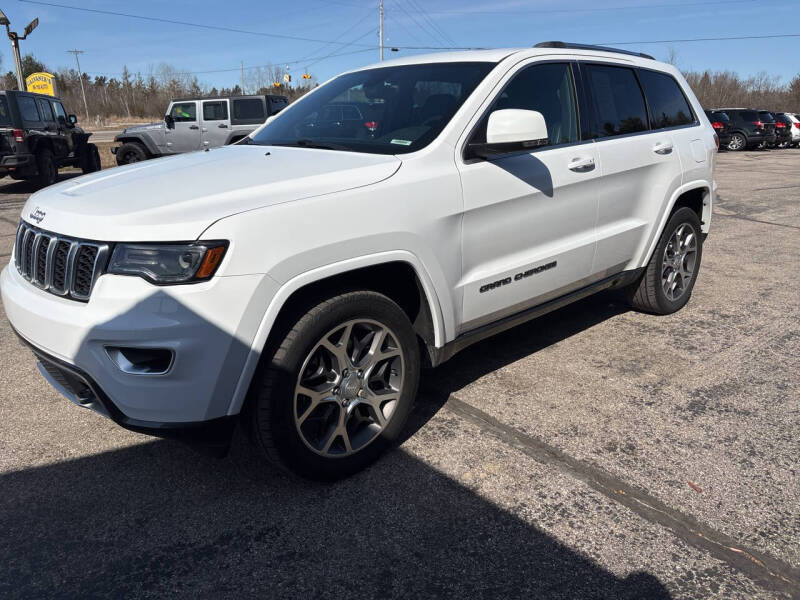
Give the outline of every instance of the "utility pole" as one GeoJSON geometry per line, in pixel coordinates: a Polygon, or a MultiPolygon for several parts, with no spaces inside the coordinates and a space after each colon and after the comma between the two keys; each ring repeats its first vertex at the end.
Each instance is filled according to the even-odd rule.
{"type": "Polygon", "coordinates": [[[244,76],[243,65],[243,61],[240,61],[240,72],[241,90],[241,94],[243,95],[245,94],[244,87],[244,76]]]}
{"type": "Polygon", "coordinates": [[[384,48],[383,39],[384,38],[383,31],[383,25],[384,15],[383,0],[379,0],[379,34],[380,56],[380,61],[383,61],[383,46],[384,48]]]}
{"type": "Polygon", "coordinates": [[[38,26],[38,18],[36,18],[27,25],[24,31],[24,35],[20,37],[17,32],[10,31],[10,22],[6,15],[0,9],[0,24],[6,27],[8,37],[11,41],[14,58],[15,67],[17,74],[18,88],[21,92],[26,90],[20,54],[19,41],[26,39],[29,34],[38,26]]]}
{"type": "Polygon", "coordinates": [[[87,122],[89,118],[88,104],[86,99],[83,80],[82,73],[79,62],[79,54],[85,53],[81,50],[73,49],[66,52],[74,54],[76,62],[78,73],[82,94],[85,109],[87,122]]]}

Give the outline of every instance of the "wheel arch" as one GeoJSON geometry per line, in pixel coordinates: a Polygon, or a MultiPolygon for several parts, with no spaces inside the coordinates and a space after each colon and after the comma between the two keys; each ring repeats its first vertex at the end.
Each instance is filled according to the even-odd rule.
{"type": "Polygon", "coordinates": [[[651,239],[644,257],[638,266],[642,267],[647,265],[669,219],[676,210],[684,206],[689,207],[697,213],[701,223],[701,230],[703,234],[707,234],[710,228],[714,197],[714,184],[704,180],[697,180],[682,185],[673,193],[662,214],[658,227],[654,229],[654,234],[651,239]]]}
{"type": "Polygon", "coordinates": [[[154,157],[159,155],[157,149],[151,140],[145,136],[135,135],[125,135],[123,136],[116,136],[115,141],[121,144],[130,143],[137,143],[144,147],[145,151],[149,157],[154,157]]]}
{"type": "Polygon", "coordinates": [[[408,251],[395,251],[338,262],[300,274],[280,285],[263,315],[243,368],[228,410],[229,415],[237,414],[241,411],[260,360],[267,355],[275,342],[299,316],[326,296],[352,289],[366,289],[383,293],[396,302],[408,315],[421,346],[423,365],[432,361],[434,348],[445,343],[445,325],[438,297],[431,278],[418,259],[408,251]]]}

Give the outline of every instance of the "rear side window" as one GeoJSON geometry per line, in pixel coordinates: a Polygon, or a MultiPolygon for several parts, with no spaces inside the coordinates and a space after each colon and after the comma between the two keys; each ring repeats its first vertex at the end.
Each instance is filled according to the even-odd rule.
{"type": "MultiPolygon", "coordinates": [[[[555,145],[576,142],[579,138],[578,124],[573,80],[570,65],[561,63],[551,63],[527,67],[517,74],[496,99],[491,110],[512,109],[536,110],[544,116],[547,127],[550,144],[555,145]]],[[[482,121],[473,138],[473,142],[484,143],[486,139],[486,127],[488,115],[482,121]]]]}
{"type": "Polygon", "coordinates": [[[241,99],[233,100],[233,118],[237,120],[263,122],[265,119],[264,103],[261,99],[255,98],[253,99],[241,99]]]}
{"type": "Polygon", "coordinates": [[[47,121],[55,121],[54,116],[49,101],[42,99],[37,99],[39,106],[40,112],[42,116],[42,120],[47,121]]]}
{"type": "Polygon", "coordinates": [[[25,96],[18,96],[18,105],[23,121],[39,121],[40,119],[35,99],[33,97],[25,96]]]}
{"type": "Polygon", "coordinates": [[[686,125],[694,123],[694,116],[687,100],[675,79],[669,75],[647,70],[639,70],[639,77],[646,96],[651,118],[651,128],[656,129],[686,125]]]}
{"type": "Polygon", "coordinates": [[[642,93],[633,70],[625,67],[621,67],[589,64],[584,67],[589,89],[589,101],[595,117],[591,135],[596,138],[627,134],[647,130],[647,113],[642,93]]]}
{"type": "Polygon", "coordinates": [[[772,123],[776,121],[775,120],[772,114],[766,111],[762,111],[760,112],[759,113],[759,118],[764,122],[772,123]]]}
{"type": "Polygon", "coordinates": [[[5,96],[0,96],[0,126],[10,126],[11,122],[7,100],[5,96]]]}
{"type": "Polygon", "coordinates": [[[725,122],[729,122],[730,120],[727,114],[723,112],[712,112],[710,115],[710,120],[714,121],[725,122]]]}
{"type": "Polygon", "coordinates": [[[228,111],[227,102],[222,101],[203,102],[203,121],[222,120],[226,120],[228,117],[228,111]]]}

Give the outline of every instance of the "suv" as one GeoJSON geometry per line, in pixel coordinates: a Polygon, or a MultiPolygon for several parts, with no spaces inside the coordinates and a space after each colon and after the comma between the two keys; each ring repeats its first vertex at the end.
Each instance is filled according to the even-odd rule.
{"type": "Polygon", "coordinates": [[[731,124],[729,118],[725,112],[718,111],[706,110],[705,113],[719,139],[719,144],[721,148],[726,148],[730,141],[731,137],[731,124]]]}
{"type": "Polygon", "coordinates": [[[760,115],[765,112],[752,109],[738,108],[718,108],[713,112],[723,112],[728,115],[730,121],[731,135],[727,146],[727,150],[738,151],[759,147],[774,145],[777,140],[774,123],[765,123],[760,115]]]}
{"type": "Polygon", "coordinates": [[[790,129],[791,137],[791,141],[790,146],[800,146],[800,118],[798,115],[791,113],[778,113],[778,114],[790,129]]]}
{"type": "Polygon", "coordinates": [[[58,167],[71,166],[81,168],[85,174],[100,170],[100,157],[96,146],[88,142],[90,135],[77,126],[77,118],[73,114],[68,115],[60,99],[47,95],[12,90],[0,91],[0,176],[8,175],[17,180],[35,179],[40,186],[48,186],[58,181],[58,167]]]}
{"type": "Polygon", "coordinates": [[[340,75],[302,98],[239,144],[67,182],[31,196],[23,209],[12,261],[0,274],[0,291],[9,321],[38,357],[43,375],[70,399],[136,431],[212,442],[225,449],[235,422],[242,422],[260,452],[281,466],[311,478],[335,479],[364,467],[400,437],[415,398],[422,367],[438,366],[466,346],[601,290],[621,289],[635,308],[654,314],[671,314],[686,305],[697,279],[716,188],[712,176],[717,137],[680,71],[651,57],[611,49],[551,42],[530,49],[470,51],[395,59],[340,75]],[[377,121],[369,126],[316,136],[306,125],[345,101],[377,121]]]}
{"type": "Polygon", "coordinates": [[[777,146],[781,148],[789,148],[798,137],[793,134],[794,122],[787,113],[773,113],[776,128],[777,142],[777,146]]]}
{"type": "Polygon", "coordinates": [[[146,159],[227,145],[240,141],[260,125],[269,117],[275,115],[289,104],[286,96],[272,95],[176,99],[171,102],[162,122],[130,127],[115,137],[115,142],[121,142],[120,146],[110,149],[116,156],[117,165],[123,165],[138,162],[146,159]]]}

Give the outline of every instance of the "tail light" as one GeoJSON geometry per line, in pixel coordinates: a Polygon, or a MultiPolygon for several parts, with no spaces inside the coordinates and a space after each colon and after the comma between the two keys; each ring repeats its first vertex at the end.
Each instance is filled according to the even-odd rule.
{"type": "Polygon", "coordinates": [[[719,137],[715,131],[714,136],[714,140],[717,151],[718,151],[720,146],[719,137]]]}
{"type": "Polygon", "coordinates": [[[764,125],[764,124],[762,121],[758,120],[754,122],[754,124],[755,126],[760,129],[763,129],[764,125]]]}
{"type": "Polygon", "coordinates": [[[379,124],[375,121],[367,121],[366,123],[365,121],[365,126],[369,131],[373,132],[377,129],[378,125],[379,124]]]}
{"type": "Polygon", "coordinates": [[[794,122],[793,124],[795,128],[796,128],[800,129],[800,122],[794,122]]]}
{"type": "Polygon", "coordinates": [[[711,124],[714,129],[720,129],[720,130],[724,128],[724,124],[720,122],[712,122],[711,124]]]}
{"type": "Polygon", "coordinates": [[[14,129],[13,132],[13,137],[14,141],[19,142],[23,142],[25,138],[24,131],[21,129],[14,129]]]}
{"type": "Polygon", "coordinates": [[[775,123],[776,128],[784,128],[786,127],[785,123],[779,121],[775,123]]]}

